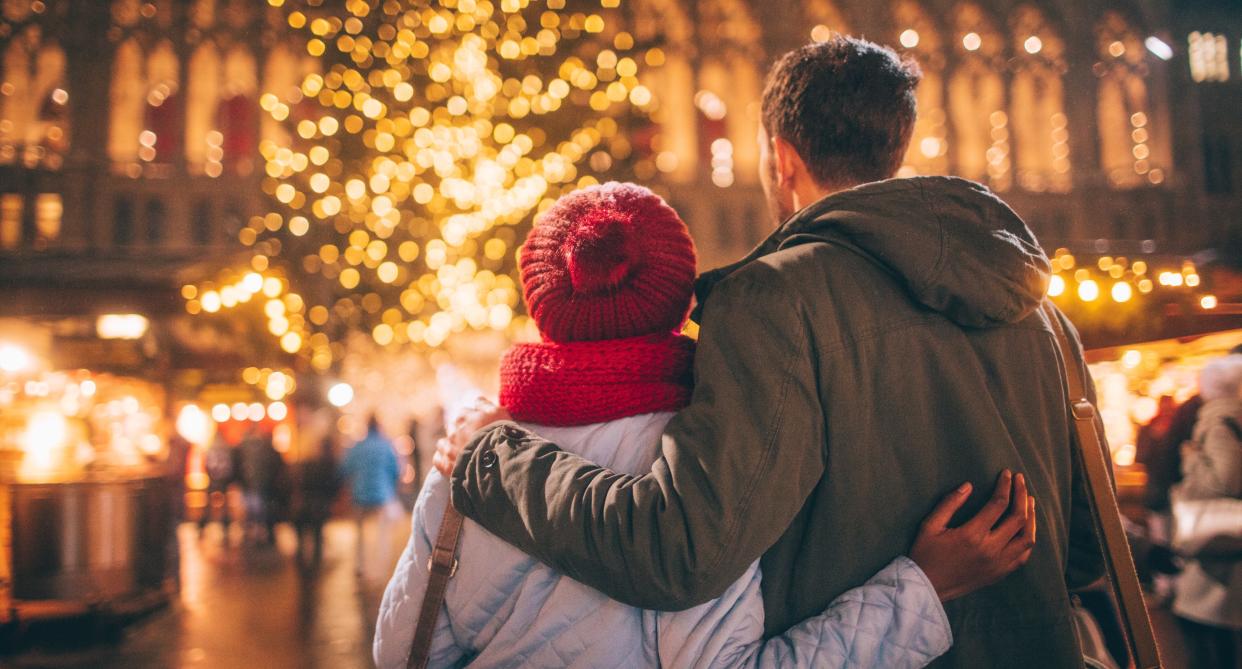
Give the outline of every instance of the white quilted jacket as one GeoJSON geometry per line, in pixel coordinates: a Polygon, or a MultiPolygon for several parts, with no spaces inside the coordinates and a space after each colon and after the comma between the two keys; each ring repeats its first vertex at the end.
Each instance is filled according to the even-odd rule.
{"type": "MultiPolygon", "coordinates": [[[[763,609],[758,562],[717,599],[682,612],[645,611],[622,604],[538,562],[467,519],[461,536],[458,571],[450,582],[436,630],[430,662],[431,667],[792,667],[901,669],[924,666],[949,649],[953,636],[934,589],[914,562],[900,556],[864,584],[839,596],[824,613],[803,622],[778,637],[763,641],[763,609]]],[[[382,669],[403,669],[409,653],[428,576],[427,563],[449,496],[449,483],[434,471],[424,484],[413,515],[413,532],[383,597],[373,647],[375,663],[382,669]]],[[[601,465],[626,475],[646,473],[658,455],[661,431],[672,414],[660,412],[575,428],[531,426],[540,436],[601,465]]]]}

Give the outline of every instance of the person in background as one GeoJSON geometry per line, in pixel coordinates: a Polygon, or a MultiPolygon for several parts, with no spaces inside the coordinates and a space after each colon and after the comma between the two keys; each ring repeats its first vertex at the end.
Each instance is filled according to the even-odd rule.
{"type": "Polygon", "coordinates": [[[204,456],[204,468],[209,480],[206,500],[202,514],[199,519],[199,534],[201,538],[208,523],[212,520],[214,508],[219,507],[223,543],[227,544],[231,519],[231,513],[227,494],[229,486],[236,481],[239,468],[238,450],[231,447],[221,434],[217,432],[204,456]]]}
{"type": "Polygon", "coordinates": [[[323,527],[331,514],[331,508],[340,488],[341,481],[334,455],[334,439],[330,436],[324,438],[318,446],[318,452],[300,464],[297,474],[297,500],[294,520],[298,537],[297,556],[299,563],[305,566],[318,566],[322,560],[323,537],[323,527]],[[306,559],[308,540],[311,544],[309,563],[306,559]]]}
{"type": "Polygon", "coordinates": [[[377,419],[373,416],[369,419],[367,435],[346,453],[342,466],[342,473],[349,483],[357,531],[357,574],[367,580],[374,580],[387,565],[379,564],[387,553],[392,522],[398,514],[395,507],[399,475],[399,465],[392,442],[380,432],[377,419]],[[376,526],[375,536],[371,539],[369,548],[363,528],[373,521],[376,526]]]}
{"type": "Polygon", "coordinates": [[[270,546],[275,542],[274,529],[278,512],[276,498],[284,463],[279,453],[275,450],[270,435],[263,435],[257,426],[252,426],[239,447],[241,480],[246,511],[247,534],[251,537],[257,537],[270,546]]]}
{"type": "MultiPolygon", "coordinates": [[[[1224,498],[1242,499],[1242,355],[1232,354],[1207,364],[1200,375],[1200,394],[1203,400],[1191,439],[1182,449],[1182,479],[1174,495],[1189,500],[1224,498]]],[[[1242,557],[1235,547],[1233,551],[1216,555],[1200,555],[1188,560],[1178,580],[1173,610],[1183,630],[1192,667],[1196,669],[1237,669],[1242,666],[1239,652],[1242,648],[1242,557]]],[[[1242,527],[1242,516],[1236,522],[1242,527]]]]}

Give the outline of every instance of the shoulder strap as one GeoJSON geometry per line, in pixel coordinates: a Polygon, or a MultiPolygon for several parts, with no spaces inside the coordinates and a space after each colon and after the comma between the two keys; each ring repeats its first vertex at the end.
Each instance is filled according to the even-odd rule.
{"type": "Polygon", "coordinates": [[[1107,449],[1098,431],[1095,408],[1087,398],[1086,381],[1078,364],[1074,346],[1069,340],[1056,309],[1046,300],[1043,309],[1057,341],[1067,386],[1070,413],[1074,421],[1079,451],[1088,489],[1090,504],[1104,552],[1106,568],[1120,614],[1122,625],[1135,669],[1159,669],[1162,664],[1114,493],[1110,466],[1105,455],[1107,449]]]}
{"type": "Polygon", "coordinates": [[[429,578],[419,616],[406,669],[424,669],[427,665],[439,613],[445,598],[448,582],[456,572],[458,562],[455,556],[464,518],[449,502],[446,508],[429,563],[429,578]]]}

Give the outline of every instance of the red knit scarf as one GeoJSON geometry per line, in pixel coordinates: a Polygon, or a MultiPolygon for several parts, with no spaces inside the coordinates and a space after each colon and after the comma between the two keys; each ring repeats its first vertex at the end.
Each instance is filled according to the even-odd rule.
{"type": "Polygon", "coordinates": [[[586,342],[519,344],[508,351],[502,361],[500,375],[501,385],[499,401],[516,420],[551,426],[570,426],[597,423],[646,413],[677,410],[688,404],[692,388],[693,341],[685,336],[669,334],[586,342]]]}

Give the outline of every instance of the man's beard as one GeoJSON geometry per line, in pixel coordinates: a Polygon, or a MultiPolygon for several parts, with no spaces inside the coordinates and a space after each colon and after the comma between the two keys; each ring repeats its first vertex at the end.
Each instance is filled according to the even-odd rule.
{"type": "Polygon", "coordinates": [[[780,192],[777,187],[776,171],[774,162],[770,162],[766,167],[767,171],[766,177],[765,197],[773,228],[778,227],[790,216],[794,213],[791,206],[781,201],[780,192]]]}

